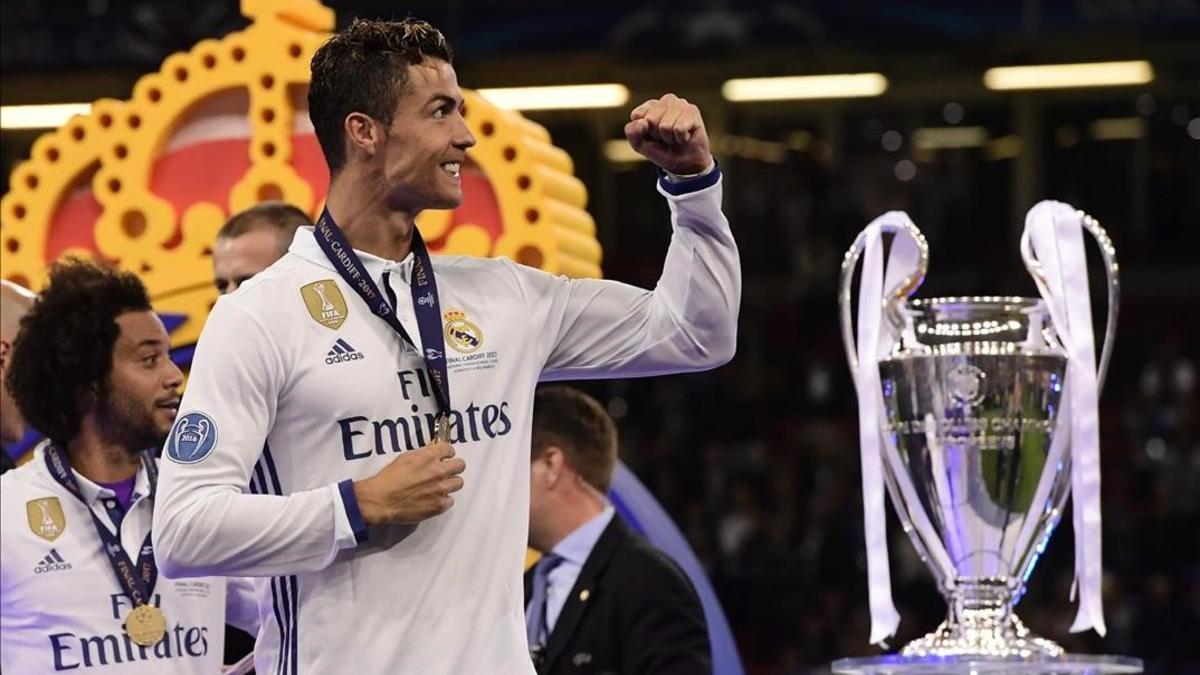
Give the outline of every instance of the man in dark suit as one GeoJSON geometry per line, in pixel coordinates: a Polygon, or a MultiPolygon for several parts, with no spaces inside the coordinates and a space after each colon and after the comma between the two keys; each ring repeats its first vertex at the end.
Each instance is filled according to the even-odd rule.
{"type": "Polygon", "coordinates": [[[540,675],[561,674],[630,675],[702,675],[711,672],[710,648],[704,614],[694,588],[677,565],[626,526],[606,497],[617,455],[616,427],[598,402],[577,390],[558,386],[541,388],[536,395],[533,416],[529,545],[544,555],[525,575],[526,623],[532,658],[540,675]]]}

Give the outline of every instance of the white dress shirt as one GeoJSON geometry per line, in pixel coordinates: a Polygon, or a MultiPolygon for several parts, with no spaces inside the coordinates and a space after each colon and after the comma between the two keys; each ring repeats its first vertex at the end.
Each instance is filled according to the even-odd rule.
{"type": "Polygon", "coordinates": [[[608,505],[604,510],[572,532],[553,548],[552,553],[563,559],[549,574],[547,579],[546,622],[548,636],[551,632],[594,546],[614,516],[614,508],[608,505]]]}

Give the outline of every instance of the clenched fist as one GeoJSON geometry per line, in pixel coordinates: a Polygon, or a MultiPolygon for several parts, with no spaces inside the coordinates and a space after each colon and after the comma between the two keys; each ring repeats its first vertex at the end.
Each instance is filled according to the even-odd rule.
{"type": "Polygon", "coordinates": [[[698,107],[681,98],[669,93],[656,100],[648,100],[635,108],[630,115],[630,121],[625,127],[625,134],[633,149],[667,172],[679,175],[695,174],[705,171],[713,162],[708,139],[701,114],[698,107]]]}
{"type": "Polygon", "coordinates": [[[460,475],[465,469],[465,461],[455,456],[454,448],[449,443],[435,443],[401,454],[373,477],[355,482],[353,486],[363,520],[369,525],[388,523],[413,524],[447,511],[454,503],[450,493],[460,490],[465,482],[460,475]]]}

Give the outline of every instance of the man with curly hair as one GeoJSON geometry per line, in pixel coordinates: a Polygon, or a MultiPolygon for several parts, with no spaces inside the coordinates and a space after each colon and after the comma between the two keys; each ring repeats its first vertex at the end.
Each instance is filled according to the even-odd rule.
{"type": "MultiPolygon", "coordinates": [[[[182,374],[168,356],[169,340],[141,282],[132,274],[112,271],[87,262],[71,261],[53,266],[48,285],[25,316],[8,358],[6,385],[25,419],[48,437],[29,462],[0,478],[0,662],[6,673],[32,673],[108,666],[104,672],[216,674],[221,664],[226,605],[226,580],[215,578],[175,581],[159,575],[154,561],[151,525],[157,470],[154,449],[162,443],[177,414],[182,374]]],[[[252,590],[243,582],[233,622],[254,628],[252,590]]]]}
{"type": "MultiPolygon", "coordinates": [[[[672,236],[661,279],[653,291],[601,279],[568,280],[504,259],[430,255],[414,221],[423,210],[458,208],[476,137],[468,126],[449,46],[439,30],[421,20],[356,21],[323,44],[313,57],[308,111],[331,173],[325,209],[312,229],[301,228],[284,258],[217,302],[201,334],[180,415],[165,447],[161,493],[156,508],[156,556],[170,575],[251,575],[271,578],[260,596],[260,614],[266,618],[254,654],[258,672],[533,675],[525,628],[521,579],[528,523],[530,434],[534,385],[541,380],[657,375],[714,368],[733,357],[740,292],[740,265],[730,228],[721,211],[721,183],[698,108],[671,94],[636,106],[625,129],[630,145],[661,169],[658,187],[671,212],[672,236]]],[[[485,115],[477,122],[481,137],[489,133],[485,115]]]]}

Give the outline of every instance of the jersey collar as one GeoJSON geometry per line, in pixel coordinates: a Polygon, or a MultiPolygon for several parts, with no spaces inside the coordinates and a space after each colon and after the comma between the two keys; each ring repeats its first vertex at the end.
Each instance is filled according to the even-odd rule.
{"type": "MultiPolygon", "coordinates": [[[[392,272],[394,277],[402,278],[406,284],[410,278],[414,257],[411,251],[400,261],[393,261],[355,249],[356,253],[373,279],[377,280],[381,279],[384,272],[392,272]]],[[[332,264],[319,247],[312,227],[299,227],[289,248],[289,252],[297,255],[310,262],[332,271],[336,271],[332,264]]]]}
{"type": "MultiPolygon", "coordinates": [[[[95,483],[86,477],[76,472],[75,477],[86,503],[90,505],[101,500],[116,497],[115,493],[111,490],[95,483]]],[[[149,478],[146,471],[144,463],[139,465],[135,481],[134,490],[131,497],[131,504],[135,503],[142,497],[150,494],[149,478]]],[[[44,448],[49,442],[48,440],[43,442],[36,447],[33,459],[44,472],[45,465],[44,448]]],[[[55,485],[59,485],[52,479],[55,485]]]]}

